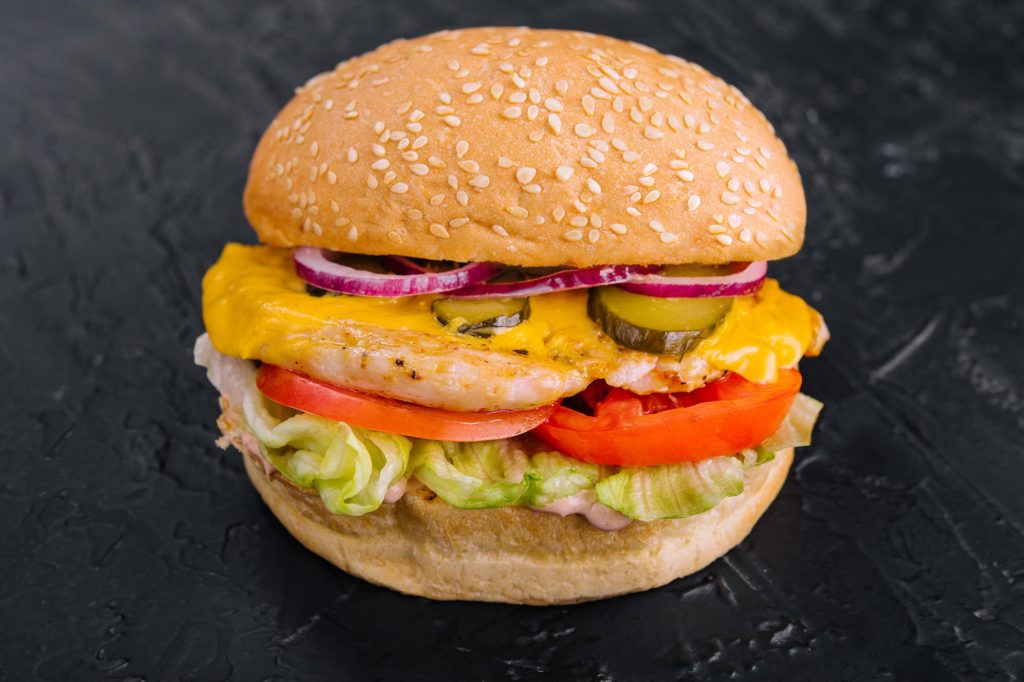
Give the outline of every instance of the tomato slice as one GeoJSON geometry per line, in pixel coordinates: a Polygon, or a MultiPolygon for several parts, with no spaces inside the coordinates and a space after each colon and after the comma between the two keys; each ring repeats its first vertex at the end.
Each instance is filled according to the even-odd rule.
{"type": "Polygon", "coordinates": [[[595,464],[639,466],[695,461],[735,453],[755,446],[769,437],[779,428],[800,388],[801,376],[797,370],[780,370],[778,381],[771,384],[753,384],[735,373],[687,394],[638,396],[622,389],[592,390],[586,397],[595,403],[593,417],[560,405],[556,407],[549,420],[533,431],[537,436],[564,454],[595,464]]]}
{"type": "Polygon", "coordinates": [[[260,391],[271,400],[295,409],[363,428],[421,438],[452,441],[479,441],[512,437],[529,431],[549,418],[557,405],[551,405],[528,410],[483,412],[459,412],[427,407],[344,389],[274,365],[262,364],[257,375],[257,385],[260,391]]]}

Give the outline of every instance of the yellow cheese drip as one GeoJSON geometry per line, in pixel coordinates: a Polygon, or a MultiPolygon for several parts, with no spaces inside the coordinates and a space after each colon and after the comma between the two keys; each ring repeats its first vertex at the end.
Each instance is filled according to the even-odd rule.
{"type": "MultiPolygon", "coordinates": [[[[327,326],[360,323],[392,330],[407,330],[445,338],[469,347],[502,351],[527,351],[531,357],[584,367],[596,380],[621,349],[604,335],[587,314],[587,291],[560,292],[532,297],[530,319],[504,333],[484,339],[448,332],[430,313],[430,303],[436,296],[381,298],[350,296],[309,296],[304,282],[295,274],[290,250],[230,243],[203,279],[203,319],[216,350],[228,355],[286,365],[313,333],[327,326]]],[[[722,325],[692,352],[705,358],[712,367],[739,373],[750,381],[769,382],[776,380],[777,368],[794,366],[813,340],[818,314],[799,298],[783,292],[775,281],[768,278],[758,295],[738,298],[722,325]]]]}

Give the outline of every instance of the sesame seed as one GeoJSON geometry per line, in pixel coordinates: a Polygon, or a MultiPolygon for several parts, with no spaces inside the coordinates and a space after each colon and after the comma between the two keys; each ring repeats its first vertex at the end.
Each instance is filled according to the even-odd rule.
{"type": "Polygon", "coordinates": [[[613,118],[611,114],[607,112],[603,115],[601,123],[602,129],[605,133],[612,134],[615,128],[613,118]]]}
{"type": "Polygon", "coordinates": [[[485,175],[477,175],[469,181],[468,185],[481,189],[486,188],[490,182],[489,177],[485,175]]]}
{"type": "Polygon", "coordinates": [[[646,204],[652,203],[658,199],[661,194],[659,190],[655,189],[650,191],[643,199],[643,203],[646,204]]]}
{"type": "Polygon", "coordinates": [[[459,190],[456,194],[456,200],[460,205],[464,207],[468,205],[469,198],[467,193],[463,190],[459,190]]]}
{"type": "Polygon", "coordinates": [[[517,181],[521,184],[528,184],[536,177],[536,169],[532,167],[524,167],[526,166],[518,168],[515,175],[517,181]]]}
{"type": "Polygon", "coordinates": [[[411,162],[416,161],[420,158],[419,157],[418,153],[414,151],[407,151],[402,154],[403,160],[411,162]]]}
{"type": "Polygon", "coordinates": [[[620,223],[613,223],[609,226],[613,233],[620,234],[627,234],[627,229],[625,225],[620,223]]]}
{"type": "Polygon", "coordinates": [[[579,215],[574,217],[570,219],[569,224],[575,227],[583,227],[588,224],[588,220],[586,216],[579,215]]]}
{"type": "Polygon", "coordinates": [[[549,111],[554,112],[560,112],[564,109],[560,101],[554,98],[549,98],[545,100],[545,106],[549,111]]]}
{"type": "Polygon", "coordinates": [[[596,195],[601,193],[602,189],[599,183],[590,177],[587,181],[587,187],[592,193],[596,195]]]}
{"type": "Polygon", "coordinates": [[[617,94],[621,91],[616,84],[608,77],[602,77],[598,82],[601,87],[608,92],[617,94]]]}
{"type": "Polygon", "coordinates": [[[358,238],[358,230],[356,226],[352,226],[348,231],[346,235],[347,239],[351,242],[355,242],[358,238]]]}
{"type": "Polygon", "coordinates": [[[624,151],[622,155],[623,160],[630,163],[638,161],[640,159],[640,155],[638,153],[631,151],[624,151]]]}
{"type": "Polygon", "coordinates": [[[564,95],[568,90],[568,85],[569,87],[568,81],[564,80],[560,80],[555,83],[555,88],[557,92],[564,95]]]}
{"type": "Polygon", "coordinates": [[[662,139],[665,133],[651,126],[647,126],[644,131],[644,137],[650,140],[655,140],[662,139]]]}
{"type": "Polygon", "coordinates": [[[489,46],[485,43],[480,43],[470,50],[471,54],[479,56],[486,56],[491,54],[489,46]]]}
{"type": "Polygon", "coordinates": [[[454,115],[447,115],[442,119],[445,124],[451,127],[457,127],[461,125],[461,119],[454,115]]]}
{"type": "Polygon", "coordinates": [[[648,225],[652,230],[658,233],[664,232],[664,228],[663,224],[659,221],[655,220],[651,220],[648,225]]]}
{"type": "Polygon", "coordinates": [[[393,193],[399,194],[403,194],[408,191],[409,187],[406,183],[396,183],[390,188],[393,193]]]}
{"type": "Polygon", "coordinates": [[[648,176],[643,176],[638,179],[639,185],[646,187],[652,187],[656,182],[655,178],[648,176]]]}
{"type": "Polygon", "coordinates": [[[467,217],[459,217],[461,218],[456,218],[449,221],[449,226],[456,229],[461,227],[467,224],[471,219],[467,217]]]}
{"type": "Polygon", "coordinates": [[[522,112],[521,108],[517,106],[513,106],[505,109],[501,114],[504,118],[509,119],[516,119],[520,117],[522,112]]]}
{"type": "Polygon", "coordinates": [[[442,160],[438,156],[431,155],[428,159],[428,164],[434,167],[441,168],[445,166],[442,160]]]}
{"type": "Polygon", "coordinates": [[[694,174],[692,171],[683,169],[677,172],[677,176],[682,180],[686,182],[692,182],[694,179],[694,174]]]}
{"type": "Polygon", "coordinates": [[[524,103],[527,99],[527,93],[520,91],[515,91],[509,96],[508,100],[513,103],[519,104],[524,103]]]}
{"type": "Polygon", "coordinates": [[[381,157],[385,156],[386,152],[385,148],[380,144],[374,143],[371,148],[375,156],[381,157]]]}
{"type": "Polygon", "coordinates": [[[641,212],[633,206],[630,206],[625,209],[627,213],[634,217],[641,217],[641,212]]]}
{"type": "Polygon", "coordinates": [[[432,223],[429,227],[429,231],[435,236],[441,238],[449,238],[450,235],[447,229],[443,226],[437,223],[432,223]]]}
{"type": "Polygon", "coordinates": [[[420,149],[428,143],[428,138],[425,136],[418,136],[412,143],[412,149],[420,149]]]}
{"type": "Polygon", "coordinates": [[[582,240],[583,234],[582,230],[577,229],[573,229],[563,233],[562,237],[566,240],[572,242],[576,242],[582,240]]]}
{"type": "Polygon", "coordinates": [[[331,210],[335,213],[339,213],[340,211],[340,205],[334,200],[330,200],[330,205],[329,203],[331,210]]]}
{"type": "Polygon", "coordinates": [[[732,205],[737,203],[741,200],[737,195],[729,191],[724,191],[721,196],[722,202],[728,205],[732,205]]]}
{"type": "Polygon", "coordinates": [[[371,168],[375,170],[385,170],[390,166],[390,162],[386,159],[380,159],[371,164],[371,168]]]}
{"type": "Polygon", "coordinates": [[[728,223],[730,227],[735,228],[739,227],[742,222],[742,218],[736,214],[730,214],[728,218],[728,223]]]}
{"type": "Polygon", "coordinates": [[[481,88],[481,83],[477,82],[467,82],[462,85],[461,89],[464,94],[471,94],[475,92],[481,88]]]}
{"type": "Polygon", "coordinates": [[[744,228],[739,235],[740,241],[746,243],[750,243],[752,237],[750,228],[744,228]]]}
{"type": "Polygon", "coordinates": [[[709,225],[707,229],[709,233],[714,234],[720,234],[726,232],[727,228],[723,225],[715,223],[716,224],[709,225]]]}
{"type": "Polygon", "coordinates": [[[461,159],[468,151],[470,145],[464,140],[458,140],[455,147],[457,158],[461,159]]]}
{"type": "Polygon", "coordinates": [[[334,103],[332,99],[327,99],[324,103],[324,107],[326,111],[329,111],[333,109],[334,103]]]}
{"type": "Polygon", "coordinates": [[[724,161],[719,161],[716,165],[717,173],[723,178],[731,169],[731,165],[724,161]]]}
{"type": "Polygon", "coordinates": [[[337,180],[337,176],[335,172],[331,171],[328,171],[327,176],[328,184],[332,185],[336,184],[337,180]]]}
{"type": "Polygon", "coordinates": [[[677,235],[669,233],[663,233],[659,235],[660,241],[667,244],[674,243],[678,239],[677,235]]]}
{"type": "Polygon", "coordinates": [[[698,209],[701,203],[701,198],[697,195],[691,195],[688,199],[687,204],[689,211],[694,211],[698,209]]]}
{"type": "Polygon", "coordinates": [[[482,94],[477,93],[470,96],[466,100],[468,104],[477,104],[483,101],[484,98],[482,94]]]}
{"type": "Polygon", "coordinates": [[[431,205],[439,205],[444,202],[445,194],[434,194],[430,199],[431,205]]]}
{"type": "Polygon", "coordinates": [[[600,150],[593,148],[587,150],[587,155],[591,158],[598,163],[603,163],[605,160],[605,156],[600,150]]]}
{"type": "Polygon", "coordinates": [[[733,243],[732,237],[726,234],[720,234],[716,236],[717,241],[723,245],[727,246],[733,243]]]}
{"type": "Polygon", "coordinates": [[[409,117],[411,122],[416,122],[424,118],[425,116],[424,112],[418,108],[413,110],[409,117]]]}
{"type": "Polygon", "coordinates": [[[497,163],[499,167],[504,168],[511,168],[514,164],[510,158],[502,156],[503,157],[498,157],[497,163]]]}
{"type": "Polygon", "coordinates": [[[761,178],[759,181],[759,185],[760,189],[764,192],[769,192],[771,188],[771,184],[769,180],[765,178],[761,178]]]}
{"type": "Polygon", "coordinates": [[[574,126],[574,131],[576,135],[582,138],[586,138],[592,136],[597,132],[594,128],[587,124],[583,123],[579,123],[574,126]]]}
{"type": "Polygon", "coordinates": [[[428,166],[421,164],[415,164],[410,167],[410,171],[417,175],[423,176],[428,174],[429,170],[428,166]]]}
{"type": "Polygon", "coordinates": [[[600,238],[600,232],[596,229],[591,229],[588,233],[588,241],[591,243],[596,243],[600,238]]]}
{"type": "Polygon", "coordinates": [[[463,160],[458,163],[459,167],[463,170],[469,173],[478,173],[480,169],[479,163],[473,160],[463,160]]]}
{"type": "Polygon", "coordinates": [[[564,165],[556,168],[555,173],[557,179],[561,181],[565,181],[569,180],[572,176],[574,171],[571,167],[565,166],[564,165]]]}
{"type": "Polygon", "coordinates": [[[714,144],[704,139],[701,139],[696,142],[696,147],[704,151],[709,151],[714,149],[714,144]]]}
{"type": "Polygon", "coordinates": [[[319,146],[318,142],[314,141],[310,147],[310,152],[312,157],[317,157],[319,150],[319,146]]]}
{"type": "Polygon", "coordinates": [[[313,165],[310,169],[309,177],[310,181],[314,181],[317,179],[318,173],[319,172],[317,167],[313,165]]]}
{"type": "Polygon", "coordinates": [[[291,213],[293,218],[301,218],[302,216],[302,210],[296,207],[292,209],[291,213]]]}
{"type": "Polygon", "coordinates": [[[740,183],[739,179],[734,176],[728,181],[727,185],[728,189],[734,192],[738,191],[740,187],[740,183]]]}
{"type": "Polygon", "coordinates": [[[506,208],[506,211],[514,217],[519,219],[523,219],[528,218],[529,214],[528,210],[522,207],[516,206],[510,206],[506,208]]]}
{"type": "Polygon", "coordinates": [[[583,166],[590,169],[597,169],[597,164],[593,158],[587,157],[582,157],[579,162],[583,166]]]}
{"type": "Polygon", "coordinates": [[[503,237],[508,237],[509,233],[507,231],[502,225],[495,224],[490,227],[495,233],[503,237]]]}

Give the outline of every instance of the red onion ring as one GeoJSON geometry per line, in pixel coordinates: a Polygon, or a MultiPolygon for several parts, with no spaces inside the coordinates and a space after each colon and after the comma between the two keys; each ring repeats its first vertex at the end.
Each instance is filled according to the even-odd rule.
{"type": "Polygon", "coordinates": [[[619,285],[622,289],[635,293],[655,297],[693,298],[738,296],[752,294],[760,289],[767,272],[767,263],[763,261],[749,262],[741,271],[723,276],[686,277],[675,277],[660,275],[641,275],[619,285]]]}
{"type": "Polygon", "coordinates": [[[480,282],[492,277],[500,270],[499,266],[488,263],[471,263],[459,268],[441,272],[428,272],[424,270],[416,274],[381,274],[360,270],[331,261],[327,256],[328,251],[314,247],[296,247],[293,256],[295,267],[298,276],[312,286],[340,293],[374,297],[395,297],[448,292],[480,282]]]}
{"type": "Polygon", "coordinates": [[[560,291],[622,283],[649,273],[657,272],[660,268],[655,266],[605,265],[578,269],[570,269],[523,281],[495,283],[481,283],[470,285],[449,294],[455,298],[504,297],[509,298],[519,298],[560,291]]]}

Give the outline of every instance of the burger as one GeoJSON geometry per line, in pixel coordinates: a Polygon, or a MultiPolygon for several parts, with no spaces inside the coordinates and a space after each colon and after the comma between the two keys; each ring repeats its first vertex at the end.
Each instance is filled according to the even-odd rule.
{"type": "Polygon", "coordinates": [[[573,603],[653,588],[701,569],[741,541],[775,497],[793,460],[793,447],[806,445],[822,404],[800,393],[799,359],[819,352],[828,335],[821,315],[766,275],[768,261],[793,255],[802,245],[806,211],[799,173],[765,117],[736,89],[695,64],[638,44],[581,32],[477,27],[392,42],[308,80],[272,122],[255,150],[244,194],[244,210],[262,245],[228,244],[203,279],[204,333],[194,355],[220,393],[219,445],[241,451],[249,478],[275,516],[306,547],[352,575],[402,592],[432,598],[539,604],[573,603]]]}

